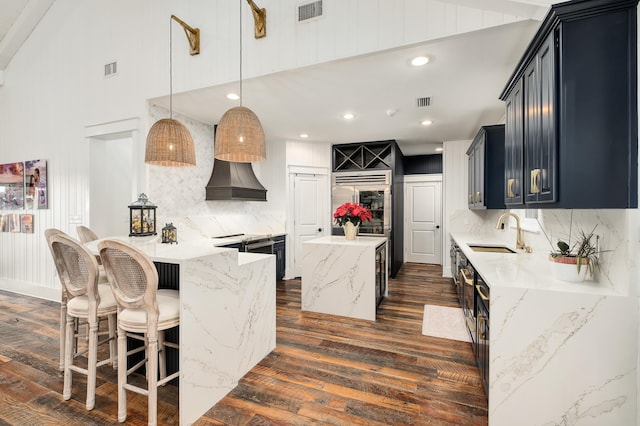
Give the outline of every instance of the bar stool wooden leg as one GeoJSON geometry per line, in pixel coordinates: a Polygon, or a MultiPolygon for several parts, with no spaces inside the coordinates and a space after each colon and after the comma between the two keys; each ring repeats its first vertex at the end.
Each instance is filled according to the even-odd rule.
{"type": "Polygon", "coordinates": [[[65,346],[64,365],[63,394],[63,400],[69,400],[71,396],[72,380],[72,375],[71,366],[73,361],[74,349],[74,341],[75,337],[74,335],[75,319],[67,314],[66,319],[65,346]]]}
{"type": "Polygon", "coordinates": [[[148,422],[149,426],[155,426],[157,423],[157,395],[158,361],[158,340],[157,336],[150,336],[148,343],[149,343],[148,352],[151,356],[149,357],[147,362],[148,376],[148,422]]]}
{"type": "Polygon", "coordinates": [[[115,314],[108,316],[108,328],[109,332],[108,334],[110,341],[109,340],[110,361],[114,370],[116,370],[118,366],[117,353],[117,318],[115,314]]]}
{"type": "Polygon", "coordinates": [[[65,358],[66,330],[66,301],[64,297],[61,302],[60,315],[60,346],[59,369],[60,371],[64,371],[65,367],[65,358]]]}
{"type": "Polygon", "coordinates": [[[127,380],[127,339],[125,331],[118,327],[118,419],[120,423],[126,421],[127,413],[127,406],[125,384],[127,380]]]}
{"type": "Polygon", "coordinates": [[[95,402],[96,375],[97,363],[98,327],[98,322],[92,322],[88,324],[88,343],[89,347],[88,352],[87,377],[87,390],[86,409],[90,410],[94,408],[95,402]]]}
{"type": "Polygon", "coordinates": [[[164,344],[165,342],[165,335],[164,331],[159,331],[158,336],[159,366],[160,378],[163,379],[167,376],[166,365],[166,349],[164,344]]]}

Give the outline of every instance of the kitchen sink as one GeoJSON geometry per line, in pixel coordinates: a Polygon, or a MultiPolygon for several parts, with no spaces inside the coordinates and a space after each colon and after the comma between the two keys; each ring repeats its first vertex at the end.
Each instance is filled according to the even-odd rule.
{"type": "Polygon", "coordinates": [[[510,249],[510,248],[503,246],[478,245],[469,245],[469,246],[473,251],[480,252],[503,253],[516,253],[515,251],[510,249]]]}

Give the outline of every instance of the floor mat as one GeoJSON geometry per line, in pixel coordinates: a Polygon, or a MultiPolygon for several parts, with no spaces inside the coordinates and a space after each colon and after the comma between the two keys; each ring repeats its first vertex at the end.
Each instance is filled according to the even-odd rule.
{"type": "Polygon", "coordinates": [[[422,334],[424,335],[449,339],[470,342],[470,338],[465,324],[463,312],[461,308],[456,308],[432,305],[425,305],[424,310],[422,334]]]}

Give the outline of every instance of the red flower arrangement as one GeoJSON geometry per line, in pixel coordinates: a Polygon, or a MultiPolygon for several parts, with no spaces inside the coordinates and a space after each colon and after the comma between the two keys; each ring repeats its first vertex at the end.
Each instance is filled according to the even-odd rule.
{"type": "Polygon", "coordinates": [[[334,219],[338,225],[343,226],[346,222],[350,222],[357,226],[366,220],[367,221],[371,221],[372,217],[370,210],[355,203],[350,203],[348,202],[343,204],[337,208],[333,215],[334,219]]]}

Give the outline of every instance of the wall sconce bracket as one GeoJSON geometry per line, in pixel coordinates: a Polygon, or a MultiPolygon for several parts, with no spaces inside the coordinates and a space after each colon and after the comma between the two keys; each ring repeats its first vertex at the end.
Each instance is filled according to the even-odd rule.
{"type": "Polygon", "coordinates": [[[200,53],[200,29],[191,27],[179,18],[174,15],[171,15],[171,18],[177,22],[182,26],[184,30],[189,43],[190,49],[190,53],[192,56],[200,53]]]}
{"type": "Polygon", "coordinates": [[[251,8],[254,19],[254,36],[257,40],[266,36],[266,8],[260,8],[251,0],[247,0],[247,1],[251,8]]]}

